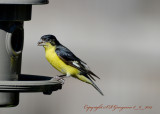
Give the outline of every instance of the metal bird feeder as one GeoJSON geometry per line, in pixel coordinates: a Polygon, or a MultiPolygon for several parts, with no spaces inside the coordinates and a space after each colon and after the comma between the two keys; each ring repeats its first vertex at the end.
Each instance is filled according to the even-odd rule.
{"type": "Polygon", "coordinates": [[[53,90],[54,91],[61,89],[62,85],[57,81],[53,80],[51,77],[43,76],[38,76],[25,74],[21,74],[21,65],[22,53],[24,37],[23,22],[31,20],[32,5],[48,4],[48,0],[0,0],[0,107],[10,107],[17,106],[19,102],[19,93],[22,92],[42,92],[45,94],[51,94],[53,90]]]}

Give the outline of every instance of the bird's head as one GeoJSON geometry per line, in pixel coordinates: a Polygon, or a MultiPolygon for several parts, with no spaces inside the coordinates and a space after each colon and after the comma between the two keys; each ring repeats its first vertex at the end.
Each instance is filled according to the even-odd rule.
{"type": "Polygon", "coordinates": [[[43,35],[38,43],[38,47],[39,46],[47,47],[54,46],[61,44],[59,42],[54,35],[44,35],[44,37],[43,35]]]}

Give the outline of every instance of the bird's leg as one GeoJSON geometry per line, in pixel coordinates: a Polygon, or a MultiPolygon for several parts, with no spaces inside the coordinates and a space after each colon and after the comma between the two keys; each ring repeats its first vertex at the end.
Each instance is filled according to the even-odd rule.
{"type": "Polygon", "coordinates": [[[67,75],[60,75],[56,77],[58,78],[56,79],[60,80],[63,79],[63,81],[66,76],[67,75]]]}

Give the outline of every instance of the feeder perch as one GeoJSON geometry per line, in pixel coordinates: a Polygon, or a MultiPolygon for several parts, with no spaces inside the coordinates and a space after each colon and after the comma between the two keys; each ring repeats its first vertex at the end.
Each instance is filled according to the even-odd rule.
{"type": "Polygon", "coordinates": [[[24,36],[24,32],[23,25],[24,21],[28,21],[31,20],[32,5],[48,4],[48,0],[0,0],[0,107],[10,107],[17,106],[19,102],[19,93],[22,92],[42,92],[45,94],[51,94],[52,92],[62,88],[62,84],[55,80],[54,81],[52,77],[44,76],[38,76],[25,74],[21,74],[21,63],[23,46],[24,36]]]}

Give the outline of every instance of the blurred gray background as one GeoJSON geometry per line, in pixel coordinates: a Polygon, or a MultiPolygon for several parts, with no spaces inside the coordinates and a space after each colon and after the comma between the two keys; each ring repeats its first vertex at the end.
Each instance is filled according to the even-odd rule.
{"type": "Polygon", "coordinates": [[[38,47],[37,43],[41,36],[45,34],[53,34],[57,37],[59,41],[70,49],[79,57],[86,62],[87,62],[90,67],[101,79],[96,81],[96,83],[101,89],[104,92],[105,96],[101,96],[93,87],[78,80],[71,78],[67,78],[62,90],[54,92],[51,96],[44,95],[41,93],[36,93],[20,94],[20,103],[17,107],[11,108],[4,108],[0,109],[0,114],[81,114],[85,113],[106,114],[156,114],[160,113],[160,76],[159,78],[160,72],[160,1],[156,0],[50,0],[49,5],[33,6],[32,19],[31,21],[25,22],[24,26],[25,32],[25,36],[22,65],[22,73],[29,74],[55,76],[61,74],[53,68],[47,61],[45,58],[45,53],[43,47],[38,47]],[[153,108],[149,110],[124,110],[120,112],[118,110],[114,111],[106,109],[93,112],[86,112],[84,105],[97,106],[101,104],[105,105],[132,106],[152,106],[153,108]]]}

